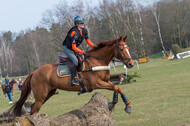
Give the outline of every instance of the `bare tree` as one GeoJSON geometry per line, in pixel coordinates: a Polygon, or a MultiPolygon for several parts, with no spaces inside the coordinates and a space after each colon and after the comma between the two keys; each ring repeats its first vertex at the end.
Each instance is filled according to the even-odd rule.
{"type": "Polygon", "coordinates": [[[158,30],[159,38],[160,38],[160,42],[162,46],[163,51],[165,52],[166,51],[163,43],[162,36],[160,28],[160,22],[159,24],[160,18],[159,7],[158,9],[157,5],[154,5],[151,9],[156,21],[157,26],[158,30]]]}
{"type": "Polygon", "coordinates": [[[29,37],[30,41],[32,44],[34,52],[37,65],[39,68],[41,66],[39,54],[38,49],[39,51],[39,47],[37,41],[37,37],[34,31],[34,33],[32,32],[31,32],[28,34],[28,39],[29,37]]]}
{"type": "Polygon", "coordinates": [[[12,74],[12,67],[13,63],[12,65],[13,61],[12,63],[14,53],[13,52],[13,51],[10,47],[10,42],[5,39],[2,37],[1,36],[0,44],[0,48],[1,56],[0,54],[1,64],[1,71],[7,73],[5,74],[10,74],[8,73],[12,74]]]}
{"type": "Polygon", "coordinates": [[[139,6],[140,6],[140,5],[137,0],[135,0],[137,11],[139,18],[139,24],[140,32],[141,40],[140,38],[141,42],[141,49],[143,53],[144,54],[142,54],[144,58],[146,55],[145,51],[144,42],[143,29],[142,25],[143,25],[142,19],[139,6]]]}

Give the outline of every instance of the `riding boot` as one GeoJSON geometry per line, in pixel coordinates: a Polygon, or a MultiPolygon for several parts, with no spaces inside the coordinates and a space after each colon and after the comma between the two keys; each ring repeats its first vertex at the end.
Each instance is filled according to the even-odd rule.
{"type": "Polygon", "coordinates": [[[76,72],[77,73],[75,65],[72,65],[71,72],[71,80],[72,78],[71,82],[71,86],[78,85],[79,85],[79,82],[76,76],[76,72]]]}

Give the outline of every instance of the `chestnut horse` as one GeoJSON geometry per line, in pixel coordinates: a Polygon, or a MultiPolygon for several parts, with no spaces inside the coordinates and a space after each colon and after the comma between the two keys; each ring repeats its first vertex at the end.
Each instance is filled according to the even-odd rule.
{"type": "MultiPolygon", "coordinates": [[[[131,110],[130,103],[127,97],[124,93],[122,89],[115,85],[110,82],[110,71],[108,70],[94,71],[83,72],[86,70],[88,70],[96,66],[108,66],[113,57],[117,58],[119,60],[123,63],[129,68],[133,68],[133,61],[129,53],[129,49],[125,42],[127,38],[127,35],[125,38],[121,37],[117,39],[111,41],[105,40],[98,43],[96,47],[92,48],[88,53],[90,54],[90,57],[86,57],[84,61],[85,66],[85,70],[81,72],[80,74],[83,80],[83,84],[87,87],[87,89],[91,91],[95,89],[105,89],[109,90],[114,91],[114,95],[113,100],[108,106],[110,110],[114,107],[118,100],[118,93],[120,94],[122,99],[125,104],[125,111],[130,114],[131,110]]],[[[10,111],[12,111],[12,114],[16,116],[21,116],[21,111],[22,107],[28,96],[28,95],[32,89],[34,95],[35,101],[31,106],[31,109],[30,114],[34,114],[38,113],[41,107],[56,91],[56,89],[58,89],[70,91],[80,91],[81,87],[80,85],[71,86],[71,76],[61,77],[60,78],[57,74],[58,64],[46,64],[29,74],[25,81],[24,81],[21,93],[20,99],[11,107],[10,111]]]]}
{"type": "MultiPolygon", "coordinates": [[[[13,95],[13,85],[18,82],[14,79],[12,79],[9,84],[10,84],[10,85],[12,88],[11,93],[12,91],[12,97],[13,95]]],[[[5,99],[7,97],[6,94],[5,88],[5,84],[2,85],[2,90],[5,96],[5,99]]]]}

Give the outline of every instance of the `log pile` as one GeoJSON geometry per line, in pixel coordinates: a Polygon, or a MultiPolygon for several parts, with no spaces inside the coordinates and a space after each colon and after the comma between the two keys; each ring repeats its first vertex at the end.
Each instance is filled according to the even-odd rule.
{"type": "Polygon", "coordinates": [[[96,92],[92,97],[89,102],[82,107],[82,108],[74,110],[68,113],[52,118],[46,114],[38,114],[32,115],[26,114],[21,117],[15,119],[14,125],[17,126],[17,125],[24,126],[26,125],[29,126],[73,126],[111,126],[115,125],[116,122],[115,121],[113,118],[113,109],[111,112],[108,108],[109,99],[102,94],[96,92]]]}

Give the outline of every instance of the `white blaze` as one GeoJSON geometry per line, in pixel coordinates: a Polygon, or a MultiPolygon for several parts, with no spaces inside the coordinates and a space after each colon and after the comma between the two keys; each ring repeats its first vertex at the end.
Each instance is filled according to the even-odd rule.
{"type": "Polygon", "coordinates": [[[126,51],[128,54],[131,59],[131,56],[128,49],[126,49],[126,51]]]}

